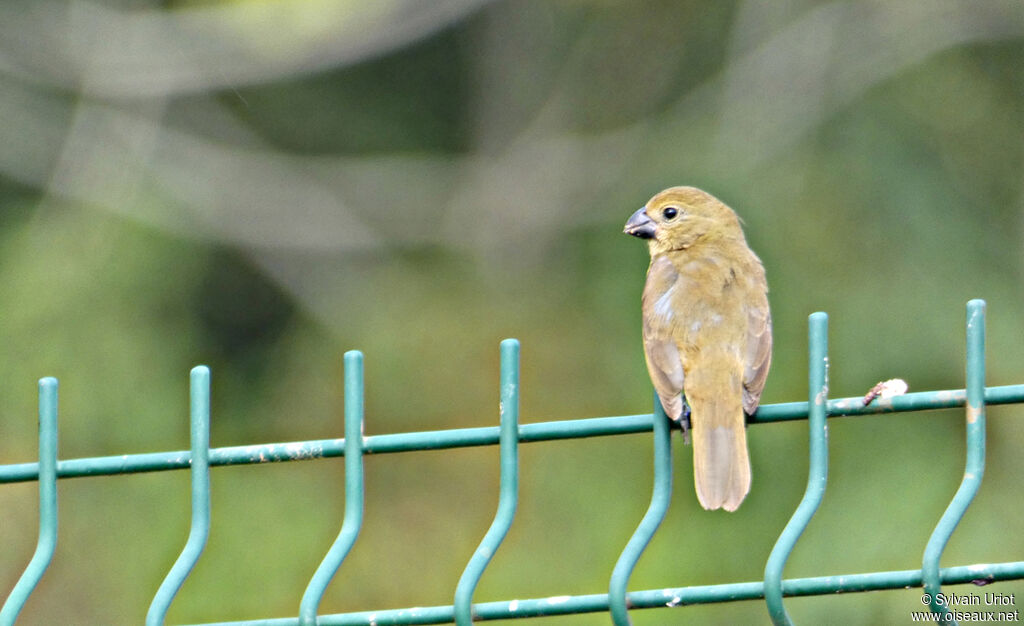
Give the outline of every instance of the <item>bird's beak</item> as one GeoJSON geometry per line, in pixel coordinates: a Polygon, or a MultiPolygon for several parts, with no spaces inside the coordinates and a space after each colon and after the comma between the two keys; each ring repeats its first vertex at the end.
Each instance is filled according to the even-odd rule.
{"type": "Polygon", "coordinates": [[[625,225],[624,229],[624,233],[644,239],[650,239],[655,237],[655,224],[645,213],[646,207],[642,207],[631,216],[625,225]]]}

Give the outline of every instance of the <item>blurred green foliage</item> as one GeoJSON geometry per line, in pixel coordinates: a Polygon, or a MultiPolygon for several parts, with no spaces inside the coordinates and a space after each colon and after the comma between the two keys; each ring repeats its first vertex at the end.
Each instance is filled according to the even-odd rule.
{"type": "MultiPolygon", "coordinates": [[[[673,183],[703,186],[736,209],[767,270],[777,340],[764,402],[800,400],[806,393],[806,315],[820,309],[831,315],[831,394],[861,395],[877,381],[900,376],[916,390],[963,387],[964,303],[975,296],[989,301],[989,384],[1024,383],[1024,174],[1024,8],[1017,2],[610,2],[590,1],[186,2],[47,2],[0,7],[0,137],[0,345],[4,346],[0,461],[34,459],[36,378],[59,376],[61,458],[187,448],[187,373],[203,362],[213,369],[213,446],[326,438],[341,434],[341,354],[355,347],[365,352],[369,434],[497,424],[498,341],[510,335],[522,340],[522,421],[645,413],[651,400],[639,337],[639,298],[647,259],[645,247],[621,234],[623,221],[654,192],[673,183]]],[[[831,474],[825,502],[787,565],[789,577],[917,567],[928,535],[958,484],[964,451],[962,417],[945,412],[833,420],[831,474]]],[[[497,450],[489,448],[368,457],[366,526],[320,607],[324,613],[449,603],[461,569],[489,524],[497,499],[497,450]]],[[[648,436],[523,445],[521,503],[514,526],[475,593],[479,601],[603,592],[616,557],[645,510],[651,478],[648,436]]],[[[170,610],[174,623],[295,615],[302,590],[341,524],[343,463],[323,461],[213,470],[213,528],[206,552],[170,610]]],[[[58,555],[22,615],[24,624],[137,624],[186,537],[188,474],[178,473],[61,481],[58,555]]],[[[752,428],[753,491],[738,513],[703,512],[692,494],[690,450],[677,441],[673,508],[632,578],[631,589],[758,580],[773,542],[802,495],[807,462],[805,423],[752,428]]],[[[1024,552],[1019,491],[1024,409],[990,409],[987,472],[982,490],[945,552],[944,565],[1019,559],[1024,552]]],[[[921,607],[919,590],[787,600],[798,624],[896,624],[921,607]]],[[[36,541],[35,484],[0,488],[3,522],[0,589],[12,588],[36,541]]],[[[765,623],[763,603],[747,603],[635,612],[636,624],[765,623]]],[[[552,624],[608,623],[606,615],[547,619],[552,624]]],[[[995,589],[1024,596],[1017,581],[995,589]]]]}

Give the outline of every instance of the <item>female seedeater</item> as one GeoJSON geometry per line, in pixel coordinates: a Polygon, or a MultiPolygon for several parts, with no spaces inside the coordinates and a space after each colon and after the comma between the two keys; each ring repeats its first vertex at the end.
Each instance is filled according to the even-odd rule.
{"type": "Polygon", "coordinates": [[[651,260],[642,297],[643,342],[647,366],[653,384],[667,415],[685,427],[688,412],[694,452],[694,471],[697,496],[703,508],[735,511],[750,490],[751,472],[744,417],[757,409],[771,360],[772,329],[763,264],[748,246],[737,215],[718,199],[695,187],[672,187],[657,194],[630,217],[623,232],[648,240],[651,260]]]}

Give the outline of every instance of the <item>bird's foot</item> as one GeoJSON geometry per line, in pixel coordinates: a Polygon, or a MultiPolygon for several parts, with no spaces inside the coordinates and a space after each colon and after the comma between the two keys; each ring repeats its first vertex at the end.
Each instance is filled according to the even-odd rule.
{"type": "Polygon", "coordinates": [[[678,422],[683,438],[684,444],[689,445],[691,442],[690,431],[691,425],[690,421],[691,411],[688,403],[683,400],[683,409],[678,422]]]}

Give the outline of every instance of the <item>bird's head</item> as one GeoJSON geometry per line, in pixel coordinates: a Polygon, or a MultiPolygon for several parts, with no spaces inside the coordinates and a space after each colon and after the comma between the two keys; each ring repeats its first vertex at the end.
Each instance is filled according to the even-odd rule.
{"type": "Polygon", "coordinates": [[[624,233],[648,240],[651,256],[673,250],[684,250],[700,242],[709,242],[735,238],[744,239],[739,219],[733,211],[715,197],[697,188],[680,186],[669,188],[658,193],[630,217],[624,228],[624,233]]]}

